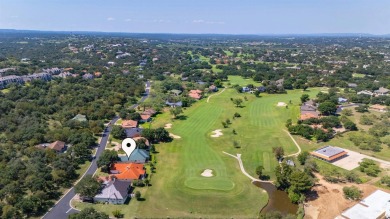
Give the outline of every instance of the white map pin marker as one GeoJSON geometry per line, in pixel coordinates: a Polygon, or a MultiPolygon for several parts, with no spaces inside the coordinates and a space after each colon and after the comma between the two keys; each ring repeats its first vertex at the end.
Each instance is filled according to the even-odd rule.
{"type": "Polygon", "coordinates": [[[131,154],[136,148],[136,142],[131,138],[127,138],[122,141],[122,148],[125,152],[128,157],[129,159],[131,154]]]}

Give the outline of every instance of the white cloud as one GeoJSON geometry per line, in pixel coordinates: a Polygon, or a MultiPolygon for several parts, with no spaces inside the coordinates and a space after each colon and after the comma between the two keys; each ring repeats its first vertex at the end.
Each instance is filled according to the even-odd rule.
{"type": "Polygon", "coordinates": [[[194,20],[191,22],[196,23],[204,23],[205,21],[201,19],[197,20],[194,20]]]}
{"type": "Polygon", "coordinates": [[[170,23],[171,21],[170,20],[156,19],[151,22],[158,23],[170,23]]]}
{"type": "Polygon", "coordinates": [[[129,18],[124,20],[126,22],[131,22],[133,20],[129,18]]]}
{"type": "Polygon", "coordinates": [[[225,24],[225,22],[221,21],[207,21],[202,19],[199,19],[191,21],[194,23],[198,23],[199,25],[199,23],[208,24],[225,24]]]}
{"type": "Polygon", "coordinates": [[[108,17],[107,20],[108,21],[114,21],[116,19],[112,17],[108,17]]]}

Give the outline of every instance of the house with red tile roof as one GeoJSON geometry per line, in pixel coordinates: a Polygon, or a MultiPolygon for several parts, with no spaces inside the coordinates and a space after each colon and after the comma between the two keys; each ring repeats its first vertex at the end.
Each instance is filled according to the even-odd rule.
{"type": "Polygon", "coordinates": [[[132,120],[123,120],[122,123],[121,127],[125,129],[128,128],[136,128],[138,125],[138,121],[132,120]]]}
{"type": "Polygon", "coordinates": [[[129,180],[143,179],[145,176],[146,172],[143,164],[135,163],[113,163],[111,166],[110,173],[119,180],[124,180],[131,181],[129,180]]]}
{"type": "Polygon", "coordinates": [[[51,149],[55,150],[56,152],[61,153],[65,151],[66,149],[65,142],[60,141],[56,141],[52,143],[48,146],[51,149]]]}
{"type": "Polygon", "coordinates": [[[188,94],[189,96],[190,97],[198,100],[202,98],[202,91],[200,90],[190,90],[188,94]]]}

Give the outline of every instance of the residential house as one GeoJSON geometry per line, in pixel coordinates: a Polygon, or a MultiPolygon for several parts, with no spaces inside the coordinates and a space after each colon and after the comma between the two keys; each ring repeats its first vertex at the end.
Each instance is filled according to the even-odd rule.
{"type": "Polygon", "coordinates": [[[153,119],[151,118],[156,112],[156,111],[152,109],[146,109],[144,112],[140,113],[141,118],[140,122],[149,122],[153,119]]]}
{"type": "Polygon", "coordinates": [[[81,122],[86,122],[87,120],[86,116],[81,114],[77,114],[74,118],[71,119],[74,120],[81,122]]]}
{"type": "Polygon", "coordinates": [[[129,181],[138,179],[142,179],[146,176],[146,172],[143,164],[131,163],[113,163],[111,166],[110,172],[113,176],[119,180],[124,180],[129,181]]]}
{"type": "Polygon", "coordinates": [[[66,149],[66,147],[65,142],[60,141],[56,141],[52,143],[47,147],[54,150],[58,153],[61,153],[65,151],[66,149]]]}
{"type": "Polygon", "coordinates": [[[149,151],[145,150],[146,149],[142,149],[136,148],[131,154],[129,158],[127,155],[119,156],[120,162],[125,163],[141,163],[141,164],[145,163],[149,161],[150,157],[149,151]]]}
{"type": "Polygon", "coordinates": [[[69,72],[63,72],[59,74],[53,77],[66,78],[70,77],[73,75],[69,72]]]}
{"type": "Polygon", "coordinates": [[[382,87],[378,88],[380,89],[374,91],[374,94],[380,96],[384,95],[388,95],[390,91],[389,89],[382,87]]]}
{"type": "Polygon", "coordinates": [[[177,107],[181,107],[182,105],[182,101],[174,102],[169,102],[167,99],[166,104],[167,105],[173,108],[177,107]]]}
{"type": "Polygon", "coordinates": [[[90,80],[94,78],[94,75],[90,73],[86,73],[88,74],[85,74],[81,77],[86,80],[90,80]]]}
{"type": "Polygon", "coordinates": [[[341,104],[341,103],[345,103],[349,100],[348,99],[341,97],[338,98],[338,103],[341,104]]]}
{"type": "Polygon", "coordinates": [[[249,92],[251,89],[248,87],[242,87],[242,92],[249,92]]]}
{"type": "Polygon", "coordinates": [[[370,106],[369,109],[382,112],[386,112],[387,106],[379,105],[380,104],[377,104],[370,106]]]}
{"type": "Polygon", "coordinates": [[[6,86],[12,83],[21,84],[25,83],[24,82],[22,78],[22,77],[14,75],[10,75],[8,76],[0,77],[0,89],[2,89],[6,88],[6,86]]]}
{"type": "Polygon", "coordinates": [[[277,80],[276,79],[275,84],[278,88],[283,87],[284,81],[283,77],[282,79],[277,80]]]}
{"type": "Polygon", "coordinates": [[[198,100],[202,98],[202,91],[200,90],[190,90],[188,96],[189,94],[189,97],[193,98],[198,100]]]}
{"type": "Polygon", "coordinates": [[[94,197],[94,201],[97,202],[107,203],[112,204],[124,204],[129,197],[129,192],[131,188],[130,183],[129,181],[115,180],[111,181],[107,181],[103,183],[101,191],[94,197]]]}
{"type": "Polygon", "coordinates": [[[132,120],[123,120],[121,126],[121,127],[125,129],[136,128],[138,125],[138,121],[132,120]]]}
{"type": "Polygon", "coordinates": [[[266,91],[266,87],[264,86],[260,86],[256,88],[259,92],[265,92],[266,91]]]}
{"type": "Polygon", "coordinates": [[[175,90],[171,90],[170,93],[176,96],[179,96],[182,92],[182,91],[174,89],[175,90]]]}
{"type": "Polygon", "coordinates": [[[35,73],[30,75],[24,76],[22,76],[23,81],[28,82],[33,80],[37,80],[50,81],[52,79],[52,75],[44,72],[40,73],[35,73]]]}
{"type": "Polygon", "coordinates": [[[357,92],[358,95],[367,95],[372,96],[375,94],[373,92],[366,90],[361,91],[357,92]]]}
{"type": "Polygon", "coordinates": [[[142,133],[143,129],[141,128],[136,127],[134,128],[129,128],[125,129],[126,136],[129,138],[140,137],[142,133]]]}
{"type": "Polygon", "coordinates": [[[218,89],[215,85],[211,85],[210,87],[209,85],[209,91],[212,92],[217,92],[218,90],[218,89]]]}
{"type": "Polygon", "coordinates": [[[317,109],[317,105],[314,101],[310,100],[301,105],[300,110],[301,114],[300,115],[300,119],[302,120],[306,120],[312,118],[318,118],[320,113],[319,112],[317,109]]]}
{"type": "Polygon", "coordinates": [[[103,75],[102,74],[101,72],[94,72],[94,77],[99,78],[103,75]]]}
{"type": "Polygon", "coordinates": [[[348,87],[351,88],[357,88],[358,85],[355,83],[348,83],[348,87]]]}

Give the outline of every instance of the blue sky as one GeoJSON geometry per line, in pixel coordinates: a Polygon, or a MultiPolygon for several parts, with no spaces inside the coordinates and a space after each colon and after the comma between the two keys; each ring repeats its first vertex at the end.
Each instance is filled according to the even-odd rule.
{"type": "Polygon", "coordinates": [[[236,34],[296,34],[319,33],[357,33],[390,34],[390,0],[233,0],[124,0],[0,0],[0,29],[62,30],[73,31],[139,32],[156,33],[213,33],[236,34]]]}

